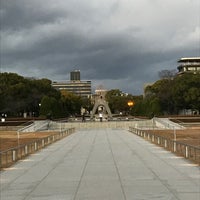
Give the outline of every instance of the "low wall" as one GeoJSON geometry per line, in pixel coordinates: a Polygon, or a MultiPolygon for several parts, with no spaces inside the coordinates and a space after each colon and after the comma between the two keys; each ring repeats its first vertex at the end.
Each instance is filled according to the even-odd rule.
{"type": "Polygon", "coordinates": [[[53,122],[53,120],[50,124],[50,129],[60,130],[75,127],[73,128],[80,129],[98,128],[113,128],[126,129],[128,130],[130,126],[132,127],[143,128],[141,127],[152,128],[153,126],[153,121],[151,120],[139,120],[141,121],[136,120],[134,121],[115,121],[97,122],[53,122]]]}
{"type": "MultiPolygon", "coordinates": [[[[155,124],[153,124],[153,120],[141,120],[135,119],[137,120],[125,121],[105,121],[101,122],[97,121],[76,122],[69,122],[55,121],[51,121],[47,124],[49,125],[47,129],[54,130],[62,130],[70,128],[82,129],[97,128],[117,128],[124,129],[128,130],[131,125],[131,127],[140,128],[155,128],[155,124]]],[[[28,129],[27,130],[28,126],[24,127],[25,126],[0,126],[0,131],[19,131],[23,129],[24,128],[27,132],[28,130],[32,132],[36,131],[36,129],[28,129]]]]}

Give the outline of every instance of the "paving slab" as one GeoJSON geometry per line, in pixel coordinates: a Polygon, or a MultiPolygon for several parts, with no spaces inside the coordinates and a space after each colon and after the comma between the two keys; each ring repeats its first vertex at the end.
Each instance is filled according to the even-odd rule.
{"type": "Polygon", "coordinates": [[[189,161],[175,155],[125,130],[108,128],[102,129],[94,129],[83,129],[63,139],[17,163],[11,167],[0,173],[1,182],[0,183],[0,199],[3,200],[153,200],[157,199],[162,200],[200,200],[200,168],[189,161]]]}

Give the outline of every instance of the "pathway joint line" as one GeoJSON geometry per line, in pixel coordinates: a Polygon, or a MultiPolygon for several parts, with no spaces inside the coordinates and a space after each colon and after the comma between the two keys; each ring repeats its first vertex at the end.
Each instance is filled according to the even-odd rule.
{"type": "Polygon", "coordinates": [[[112,156],[113,160],[116,170],[119,180],[121,188],[124,198],[124,200],[128,199],[126,197],[126,196],[123,186],[121,179],[121,178],[117,165],[116,161],[114,157],[114,155],[110,141],[108,137],[108,134],[106,129],[106,136],[109,146],[112,156]]]}
{"type": "Polygon", "coordinates": [[[93,148],[94,148],[94,144],[96,139],[96,132],[94,138],[95,139],[93,139],[91,147],[87,158],[82,172],[78,185],[74,196],[73,200],[76,200],[77,195],[82,181],[82,179],[84,175],[88,162],[93,148]]]}

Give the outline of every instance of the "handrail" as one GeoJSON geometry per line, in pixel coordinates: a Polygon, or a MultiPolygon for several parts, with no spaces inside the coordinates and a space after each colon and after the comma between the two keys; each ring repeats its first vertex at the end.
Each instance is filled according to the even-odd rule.
{"type": "Polygon", "coordinates": [[[153,119],[154,121],[159,123],[163,125],[166,129],[178,129],[176,128],[181,129],[182,129],[186,128],[181,125],[169,120],[168,118],[160,118],[154,117],[153,119]],[[167,120],[167,121],[164,120],[168,119],[167,120]]]}
{"type": "Polygon", "coordinates": [[[11,148],[3,151],[0,151],[0,170],[2,169],[10,166],[19,160],[20,160],[37,151],[57,141],[75,132],[75,128],[70,128],[65,130],[64,130],[54,134],[38,139],[36,139],[33,141],[25,144],[19,145],[16,147],[11,148]]]}
{"type": "Polygon", "coordinates": [[[44,127],[48,127],[48,126],[50,122],[50,120],[36,120],[38,121],[33,121],[33,123],[29,125],[19,129],[18,130],[17,132],[19,133],[23,132],[34,132],[40,130],[44,127]],[[28,131],[25,130],[29,130],[27,129],[31,129],[31,131],[30,130],[28,131]]]}
{"type": "Polygon", "coordinates": [[[17,131],[19,132],[23,132],[23,130],[25,130],[27,128],[32,126],[34,122],[34,120],[31,120],[24,123],[25,124],[20,125],[20,127],[23,126],[23,127],[18,129],[17,131]],[[26,124],[27,124],[27,125],[26,126],[26,124]]]}
{"type": "Polygon", "coordinates": [[[133,127],[129,127],[129,131],[141,137],[152,142],[153,143],[163,147],[168,150],[169,150],[174,153],[184,157],[200,165],[200,147],[198,147],[188,144],[178,141],[175,140],[177,139],[170,139],[166,137],[160,136],[153,133],[149,133],[148,130],[144,130],[135,128],[133,127]]]}

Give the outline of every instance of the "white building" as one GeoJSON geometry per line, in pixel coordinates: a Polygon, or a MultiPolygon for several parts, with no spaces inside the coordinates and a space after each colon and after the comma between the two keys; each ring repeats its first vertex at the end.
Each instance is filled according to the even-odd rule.
{"type": "Polygon", "coordinates": [[[178,70],[178,75],[180,75],[186,73],[191,73],[195,74],[200,73],[200,57],[189,57],[187,58],[182,58],[178,61],[179,65],[177,68],[178,70]]]}

